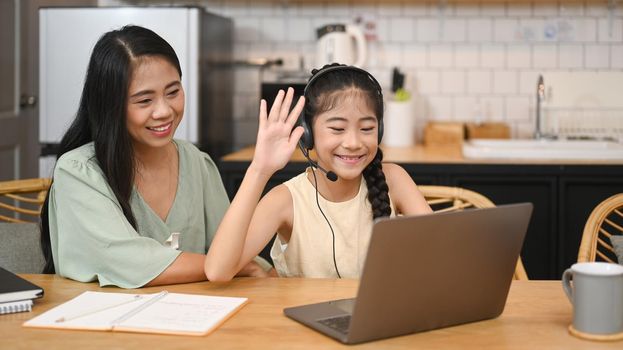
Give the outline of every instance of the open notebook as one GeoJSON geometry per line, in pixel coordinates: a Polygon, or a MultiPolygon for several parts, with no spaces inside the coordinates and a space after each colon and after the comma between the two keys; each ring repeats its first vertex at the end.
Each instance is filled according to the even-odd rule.
{"type": "Polygon", "coordinates": [[[193,335],[206,335],[216,328],[247,303],[248,298],[225,297],[170,293],[165,291],[155,294],[136,294],[95,292],[87,291],[71,300],[52,309],[24,323],[24,327],[113,331],[172,334],[193,335]]]}

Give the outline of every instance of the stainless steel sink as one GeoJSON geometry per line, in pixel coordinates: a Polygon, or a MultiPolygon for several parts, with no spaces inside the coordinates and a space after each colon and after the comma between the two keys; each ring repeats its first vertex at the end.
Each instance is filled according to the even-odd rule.
{"type": "Polygon", "coordinates": [[[462,151],[465,158],[476,159],[568,159],[623,160],[623,144],[615,142],[605,141],[581,140],[513,139],[473,139],[464,143],[462,151]]]}

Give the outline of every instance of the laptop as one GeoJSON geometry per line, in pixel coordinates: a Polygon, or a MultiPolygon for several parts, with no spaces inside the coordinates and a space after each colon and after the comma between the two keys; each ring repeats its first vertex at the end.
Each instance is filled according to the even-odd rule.
{"type": "Polygon", "coordinates": [[[414,216],[381,219],[375,222],[356,298],[337,300],[314,304],[285,308],[285,315],[307,326],[347,344],[352,344],[494,318],[502,313],[532,212],[532,203],[520,203],[488,208],[414,216]]]}

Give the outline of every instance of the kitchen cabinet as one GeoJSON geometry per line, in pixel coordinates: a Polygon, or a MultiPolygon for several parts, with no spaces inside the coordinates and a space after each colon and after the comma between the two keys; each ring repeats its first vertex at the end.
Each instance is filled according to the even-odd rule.
{"type": "MultiPolygon", "coordinates": [[[[444,160],[444,156],[429,157],[417,153],[408,160],[406,155],[385,150],[385,160],[401,164],[419,185],[438,185],[463,187],[485,195],[497,205],[520,202],[533,202],[534,210],[522,250],[522,259],[530,279],[560,279],[563,271],[576,261],[584,225],[593,208],[607,197],[617,193],[623,193],[623,162],[601,162],[597,164],[586,162],[564,162],[548,163],[541,161],[516,163],[504,162],[474,162],[462,159],[455,154],[444,160]]],[[[246,151],[246,157],[226,157],[218,163],[227,193],[232,197],[239,187],[253,152],[246,151]]],[[[302,158],[295,156],[287,166],[272,177],[266,189],[267,190],[302,172],[307,165],[302,158]]],[[[264,250],[263,256],[267,256],[268,250],[264,250]]]]}

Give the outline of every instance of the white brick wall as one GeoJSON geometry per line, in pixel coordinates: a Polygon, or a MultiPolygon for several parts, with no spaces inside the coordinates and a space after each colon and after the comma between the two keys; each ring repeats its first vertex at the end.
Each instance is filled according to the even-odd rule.
{"type": "Polygon", "coordinates": [[[528,68],[532,67],[532,45],[521,43],[517,44],[506,45],[507,49],[507,59],[506,63],[508,68],[528,68]]]}
{"type": "Polygon", "coordinates": [[[623,38],[623,19],[617,19],[599,18],[598,21],[598,42],[604,42],[621,43],[623,38]]]}
{"type": "Polygon", "coordinates": [[[511,43],[515,41],[517,37],[517,33],[519,28],[519,23],[517,19],[510,19],[502,17],[498,18],[493,17],[494,25],[494,41],[502,43],[511,43]]]}
{"type": "Polygon", "coordinates": [[[610,46],[605,44],[590,44],[585,46],[585,60],[586,68],[603,69],[609,68],[610,46]]]}
{"type": "Polygon", "coordinates": [[[465,72],[461,70],[443,70],[441,73],[441,89],[444,93],[453,95],[460,94],[464,94],[466,91],[466,83],[465,72]]]}
{"type": "Polygon", "coordinates": [[[398,18],[390,22],[390,41],[400,43],[409,43],[414,41],[415,37],[415,24],[413,20],[406,18],[398,18]]]}
{"type": "Polygon", "coordinates": [[[492,93],[492,76],[491,71],[487,70],[476,70],[475,69],[467,71],[467,78],[468,82],[467,87],[467,94],[488,94],[492,93]]]}
{"type": "Polygon", "coordinates": [[[578,69],[582,69],[584,66],[584,51],[582,46],[577,44],[559,44],[558,61],[558,68],[578,69]]]}
{"type": "Polygon", "coordinates": [[[408,45],[403,45],[402,60],[403,68],[407,69],[411,69],[425,67],[427,66],[427,48],[424,46],[412,43],[408,45]]]}
{"type": "Polygon", "coordinates": [[[428,54],[429,58],[428,62],[430,67],[439,68],[451,68],[454,63],[454,53],[453,46],[449,44],[430,44],[428,54]]]}
{"type": "Polygon", "coordinates": [[[611,48],[611,54],[610,61],[613,69],[623,69],[623,45],[613,45],[611,48]]]}
{"type": "Polygon", "coordinates": [[[496,70],[493,74],[493,92],[496,94],[504,94],[513,95],[518,92],[518,86],[517,71],[506,71],[496,70]]]}
{"type": "Polygon", "coordinates": [[[505,67],[506,63],[505,58],[505,46],[498,44],[482,44],[480,52],[480,66],[484,68],[501,68],[505,67]]]}
{"type": "MultiPolygon", "coordinates": [[[[536,78],[542,73],[547,84],[547,72],[574,71],[623,71],[623,4],[620,0],[610,15],[605,2],[569,0],[546,4],[537,1],[515,3],[509,0],[473,2],[466,5],[435,1],[401,2],[388,4],[381,1],[359,5],[354,1],[334,5],[329,1],[302,3],[277,0],[257,2],[197,0],[193,4],[204,5],[208,10],[232,18],[235,26],[235,57],[239,59],[250,57],[273,57],[280,53],[301,54],[308,70],[314,66],[315,29],[327,23],[354,23],[355,18],[363,17],[376,23],[376,42],[369,44],[370,54],[365,68],[373,72],[385,89],[389,87],[392,67],[397,66],[407,74],[407,84],[416,100],[417,124],[420,128],[429,120],[474,120],[478,105],[484,118],[509,122],[515,137],[530,137],[533,131],[536,78]]],[[[236,144],[240,146],[254,143],[257,104],[259,96],[259,71],[241,67],[236,74],[236,105],[234,117],[238,126],[236,144]]],[[[175,1],[99,0],[102,5],[135,4],[151,4],[168,5],[175,1]]]]}
{"type": "Polygon", "coordinates": [[[475,44],[459,44],[455,46],[455,68],[473,68],[479,66],[479,45],[475,44]]]}
{"type": "Polygon", "coordinates": [[[427,94],[433,94],[441,92],[440,76],[439,78],[440,72],[436,71],[431,71],[421,70],[413,73],[415,77],[416,83],[415,90],[419,93],[426,95],[427,94]]]}
{"type": "Polygon", "coordinates": [[[468,20],[468,41],[473,43],[477,43],[491,41],[493,37],[493,23],[492,19],[486,18],[476,18],[468,20]]]}
{"type": "Polygon", "coordinates": [[[440,37],[443,42],[454,43],[461,43],[465,42],[467,37],[466,32],[467,32],[466,21],[463,19],[447,19],[442,21],[437,21],[441,24],[437,26],[440,28],[440,37]]]}
{"type": "Polygon", "coordinates": [[[533,68],[541,69],[556,68],[558,60],[557,51],[557,45],[542,44],[538,44],[533,46],[533,68]]]}
{"type": "Polygon", "coordinates": [[[424,18],[416,21],[417,35],[417,43],[439,42],[441,38],[440,39],[439,26],[439,22],[431,18],[424,18]]]}
{"type": "Polygon", "coordinates": [[[453,102],[454,110],[454,114],[459,120],[463,120],[463,118],[474,119],[478,119],[478,112],[477,108],[478,104],[478,98],[473,96],[468,96],[462,95],[454,98],[453,102]]]}

